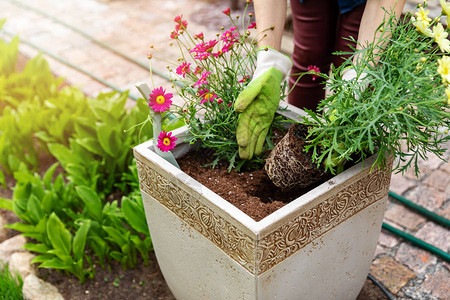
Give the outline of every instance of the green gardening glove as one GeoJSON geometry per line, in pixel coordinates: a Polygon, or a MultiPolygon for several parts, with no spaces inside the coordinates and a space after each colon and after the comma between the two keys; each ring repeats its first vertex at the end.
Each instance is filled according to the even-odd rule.
{"type": "Polygon", "coordinates": [[[266,136],[269,130],[280,101],[280,96],[281,82],[289,71],[292,66],[291,60],[286,56],[271,48],[265,48],[257,52],[257,66],[252,80],[246,88],[239,95],[234,105],[234,111],[240,113],[236,130],[236,137],[239,147],[239,154],[240,158],[249,160],[255,155],[261,154],[266,136]]]}
{"type": "Polygon", "coordinates": [[[243,159],[250,159],[255,155],[261,154],[265,139],[279,104],[280,98],[280,91],[281,81],[283,77],[282,73],[278,70],[272,67],[250,83],[242,93],[238,97],[235,103],[235,111],[240,113],[236,132],[236,136],[239,147],[239,156],[243,159]]]}

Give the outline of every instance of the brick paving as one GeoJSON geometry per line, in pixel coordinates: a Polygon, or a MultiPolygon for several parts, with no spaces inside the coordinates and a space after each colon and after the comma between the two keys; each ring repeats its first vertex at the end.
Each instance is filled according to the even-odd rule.
{"type": "MultiPolygon", "coordinates": [[[[145,0],[85,0],[81,1],[71,0],[1,0],[0,5],[0,19],[7,18],[5,29],[79,66],[108,81],[123,90],[129,89],[131,94],[138,95],[133,84],[144,81],[150,84],[148,70],[110,52],[89,39],[51,19],[52,16],[82,31],[137,60],[147,64],[146,55],[151,44],[155,47],[153,51],[155,56],[176,57],[176,49],[161,46],[170,43],[168,35],[174,25],[172,21],[173,17],[181,13],[190,21],[189,25],[193,32],[203,32],[207,35],[213,35],[216,29],[228,19],[219,12],[230,6],[230,1],[194,0],[149,1],[145,0]]],[[[398,299],[450,299],[450,264],[424,250],[418,248],[382,229],[370,273],[378,280],[398,299]]],[[[450,218],[450,164],[430,155],[426,161],[419,161],[421,174],[418,178],[410,171],[403,175],[393,174],[390,190],[446,218],[450,218]]],[[[431,222],[417,213],[390,199],[385,216],[385,222],[433,245],[447,252],[450,250],[450,237],[449,230],[431,222]]],[[[110,89],[95,80],[47,56],[53,71],[58,75],[65,77],[69,83],[80,86],[85,93],[93,96],[98,93],[110,89]]],[[[33,57],[38,53],[35,49],[22,43],[19,50],[28,57],[33,57]]],[[[437,0],[429,2],[432,16],[437,16],[441,13],[437,0]]],[[[171,83],[158,76],[154,76],[155,84],[170,87],[171,83]]],[[[413,9],[417,1],[409,0],[404,10],[413,9]]],[[[155,68],[165,70],[166,64],[154,63],[155,68]]],[[[450,159],[450,150],[446,150],[445,159],[450,159]]],[[[6,39],[10,38],[2,32],[0,36],[6,39]]]]}

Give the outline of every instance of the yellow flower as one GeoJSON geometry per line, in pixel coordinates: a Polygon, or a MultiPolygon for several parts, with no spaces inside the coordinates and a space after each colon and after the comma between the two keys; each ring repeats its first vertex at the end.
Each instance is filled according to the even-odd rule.
{"type": "Polygon", "coordinates": [[[437,72],[441,75],[443,83],[449,83],[450,81],[450,57],[448,56],[444,56],[440,59],[438,59],[438,67],[437,72]]]}
{"type": "Polygon", "coordinates": [[[446,88],[445,92],[447,96],[447,102],[449,106],[450,104],[450,88],[446,88]]]}
{"type": "Polygon", "coordinates": [[[449,53],[450,51],[450,40],[447,39],[448,34],[443,27],[441,23],[439,23],[433,27],[433,33],[435,42],[437,43],[441,51],[449,53]]]}
{"type": "Polygon", "coordinates": [[[433,38],[433,33],[429,27],[429,22],[421,21],[418,19],[414,19],[416,18],[412,17],[412,22],[418,31],[427,36],[431,38],[433,38]]]}
{"type": "Polygon", "coordinates": [[[431,20],[432,19],[428,17],[429,10],[424,11],[423,7],[420,7],[420,10],[415,13],[415,17],[416,16],[418,21],[425,23],[426,27],[427,26],[430,24],[431,20]]]}
{"type": "Polygon", "coordinates": [[[442,9],[443,14],[448,15],[446,16],[450,15],[450,3],[448,3],[444,0],[440,0],[440,2],[442,9]]]}

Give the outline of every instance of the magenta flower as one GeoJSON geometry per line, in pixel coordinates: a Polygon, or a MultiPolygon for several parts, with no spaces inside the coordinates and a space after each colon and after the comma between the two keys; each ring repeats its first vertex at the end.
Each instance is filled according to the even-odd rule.
{"type": "Polygon", "coordinates": [[[197,45],[191,50],[190,51],[191,53],[195,52],[197,55],[202,54],[207,52],[211,52],[213,48],[218,42],[217,40],[210,40],[209,42],[205,43],[203,43],[203,42],[197,45]]]}
{"type": "Polygon", "coordinates": [[[175,26],[175,30],[178,31],[181,29],[184,30],[186,29],[188,24],[186,20],[183,20],[175,26]]]}
{"type": "Polygon", "coordinates": [[[176,73],[180,75],[181,75],[184,79],[186,74],[191,73],[190,66],[192,64],[185,62],[176,68],[176,73]]]}
{"type": "Polygon", "coordinates": [[[231,11],[230,12],[230,8],[228,8],[222,11],[225,15],[230,15],[231,11]]]}
{"type": "Polygon", "coordinates": [[[201,53],[196,55],[195,57],[194,55],[194,59],[200,60],[201,61],[207,59],[210,55],[211,57],[211,53],[207,52],[203,53],[201,53]]]}
{"type": "Polygon", "coordinates": [[[202,32],[201,33],[194,35],[195,36],[192,38],[197,39],[203,40],[204,38],[204,36],[202,32]]]}
{"type": "Polygon", "coordinates": [[[175,142],[177,139],[176,137],[172,136],[172,132],[168,132],[168,133],[164,130],[159,134],[158,138],[158,142],[157,146],[161,151],[166,152],[167,152],[174,149],[176,145],[175,146],[175,142]]]}
{"type": "Polygon", "coordinates": [[[240,80],[237,82],[241,83],[245,83],[251,78],[249,77],[251,76],[247,75],[245,76],[240,80]]]}
{"type": "Polygon", "coordinates": [[[174,96],[170,93],[165,93],[165,90],[162,87],[154,89],[150,95],[149,102],[149,106],[156,112],[162,112],[167,111],[172,103],[171,98],[174,96]]]}
{"type": "Polygon", "coordinates": [[[182,21],[182,15],[179,15],[175,17],[174,20],[176,23],[181,23],[182,21]]]}
{"type": "Polygon", "coordinates": [[[208,84],[207,79],[207,77],[212,73],[210,72],[204,72],[203,74],[202,72],[201,78],[192,86],[194,87],[198,86],[199,87],[205,84],[208,84]]]}
{"type": "Polygon", "coordinates": [[[236,29],[236,27],[233,27],[229,30],[223,33],[220,39],[225,42],[233,44],[233,43],[237,42],[238,32],[234,32],[236,29]]]}
{"type": "Polygon", "coordinates": [[[256,24],[257,23],[253,22],[248,26],[248,29],[256,28],[256,24]]]}
{"type": "MultiPolygon", "coordinates": [[[[308,67],[308,71],[314,71],[316,73],[320,73],[320,69],[316,66],[315,65],[311,65],[309,66],[308,67]]],[[[316,81],[316,78],[320,77],[318,76],[313,74],[312,77],[313,82],[315,79],[316,81]]]]}
{"type": "Polygon", "coordinates": [[[201,105],[202,104],[208,101],[214,101],[214,99],[218,97],[217,96],[215,93],[211,92],[207,89],[204,89],[199,91],[199,95],[203,98],[200,101],[201,105]]]}

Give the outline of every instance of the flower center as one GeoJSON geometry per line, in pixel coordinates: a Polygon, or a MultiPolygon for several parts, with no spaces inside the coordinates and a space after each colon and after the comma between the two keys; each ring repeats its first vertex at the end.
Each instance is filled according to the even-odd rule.
{"type": "Polygon", "coordinates": [[[159,104],[164,104],[165,102],[165,97],[161,95],[160,95],[156,98],[156,102],[159,104]]]}
{"type": "Polygon", "coordinates": [[[172,141],[168,138],[164,138],[163,140],[163,144],[167,146],[169,146],[171,142],[172,141]]]}

